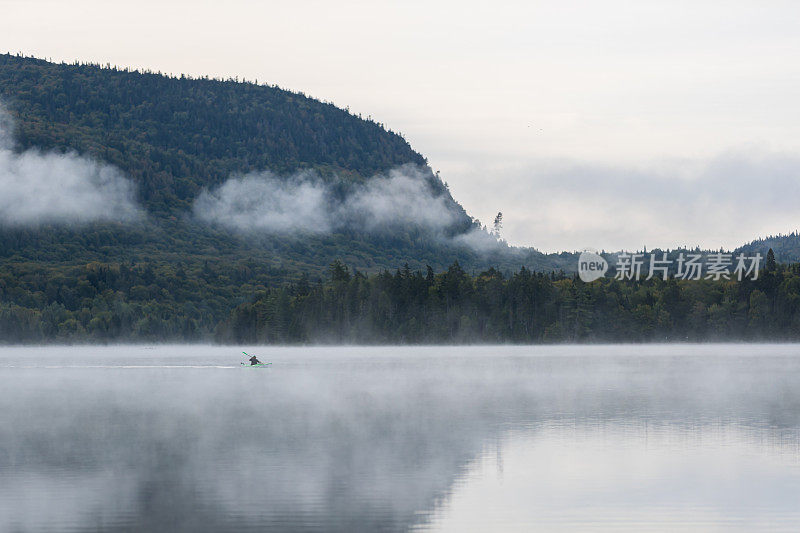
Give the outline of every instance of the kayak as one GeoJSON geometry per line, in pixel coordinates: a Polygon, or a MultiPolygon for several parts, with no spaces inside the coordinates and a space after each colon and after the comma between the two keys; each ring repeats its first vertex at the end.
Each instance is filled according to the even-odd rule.
{"type": "MultiPolygon", "coordinates": [[[[271,362],[265,363],[259,363],[254,365],[242,362],[243,363],[239,363],[243,366],[260,367],[266,367],[271,365],[272,363],[271,362]]],[[[251,357],[251,355],[245,352],[242,352],[246,357],[251,359],[256,356],[251,357]]]]}

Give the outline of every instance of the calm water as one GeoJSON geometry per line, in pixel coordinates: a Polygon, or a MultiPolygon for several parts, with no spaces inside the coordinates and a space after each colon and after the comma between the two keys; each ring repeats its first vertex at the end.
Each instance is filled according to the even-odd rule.
{"type": "Polygon", "coordinates": [[[272,368],[239,368],[239,347],[93,347],[0,349],[0,531],[330,531],[733,530],[797,530],[800,522],[800,346],[674,346],[254,349],[272,368]]]}

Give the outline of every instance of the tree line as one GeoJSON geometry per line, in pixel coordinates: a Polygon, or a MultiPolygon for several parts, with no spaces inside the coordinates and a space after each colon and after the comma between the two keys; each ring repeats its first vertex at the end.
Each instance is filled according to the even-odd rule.
{"type": "Polygon", "coordinates": [[[529,343],[590,342],[759,341],[800,340],[800,264],[783,265],[768,260],[756,280],[695,280],[661,279],[619,280],[607,277],[588,284],[564,272],[535,272],[524,267],[510,274],[493,268],[472,275],[457,262],[437,273],[430,267],[414,270],[407,264],[393,272],[386,270],[370,274],[349,268],[336,259],[325,273],[314,279],[305,273],[286,284],[287,271],[254,259],[215,262],[193,258],[178,262],[132,262],[50,266],[34,263],[10,263],[0,267],[0,343],[60,342],[94,342],[213,341],[229,343],[529,343]]]}
{"type": "Polygon", "coordinates": [[[456,262],[443,272],[412,270],[407,265],[395,271],[368,275],[350,270],[337,260],[331,267],[327,282],[310,285],[307,280],[258,293],[254,301],[239,305],[217,329],[217,339],[224,342],[270,343],[490,343],[753,341],[800,339],[800,264],[780,265],[769,261],[756,280],[680,280],[659,278],[623,281],[607,277],[587,284],[574,275],[534,272],[524,268],[508,276],[493,268],[471,276],[456,262]]]}

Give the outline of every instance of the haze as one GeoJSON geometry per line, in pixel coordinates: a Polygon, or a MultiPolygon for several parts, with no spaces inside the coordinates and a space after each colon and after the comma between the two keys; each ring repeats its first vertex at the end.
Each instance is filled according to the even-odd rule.
{"type": "Polygon", "coordinates": [[[275,2],[102,1],[0,0],[0,50],[66,61],[81,60],[177,73],[245,78],[300,91],[371,117],[404,134],[449,184],[453,195],[470,213],[489,224],[498,210],[505,213],[504,236],[513,244],[532,245],[546,251],[592,247],[611,249],[685,245],[733,247],[756,236],[798,229],[790,198],[797,180],[800,157],[798,90],[800,86],[800,5],[789,1],[609,2],[275,2]],[[730,168],[735,175],[730,182],[718,169],[730,168]]]}
{"type": "Polygon", "coordinates": [[[796,345],[679,345],[404,347],[260,347],[257,354],[274,365],[267,369],[240,369],[238,351],[217,345],[6,347],[0,349],[0,531],[184,531],[199,532],[326,531],[710,531],[795,530],[800,514],[797,507],[800,370],[796,345]]]}
{"type": "Polygon", "coordinates": [[[13,124],[0,104],[0,210],[0,225],[11,226],[36,226],[43,223],[71,224],[98,221],[135,222],[143,217],[143,212],[136,204],[134,198],[134,185],[118,169],[72,153],[42,152],[37,150],[15,151],[13,141],[13,124]]]}

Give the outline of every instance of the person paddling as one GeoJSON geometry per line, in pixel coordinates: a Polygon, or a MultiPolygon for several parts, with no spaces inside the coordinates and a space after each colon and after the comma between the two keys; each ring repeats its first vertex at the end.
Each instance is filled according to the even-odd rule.
{"type": "Polygon", "coordinates": [[[247,352],[242,352],[245,356],[249,358],[250,364],[252,366],[262,364],[257,358],[255,355],[250,356],[252,355],[245,353],[247,352]]]}
{"type": "Polygon", "coordinates": [[[271,366],[272,362],[263,363],[254,355],[249,354],[245,352],[241,352],[249,359],[250,365],[243,362],[239,363],[243,366],[250,366],[266,367],[271,366]]]}

